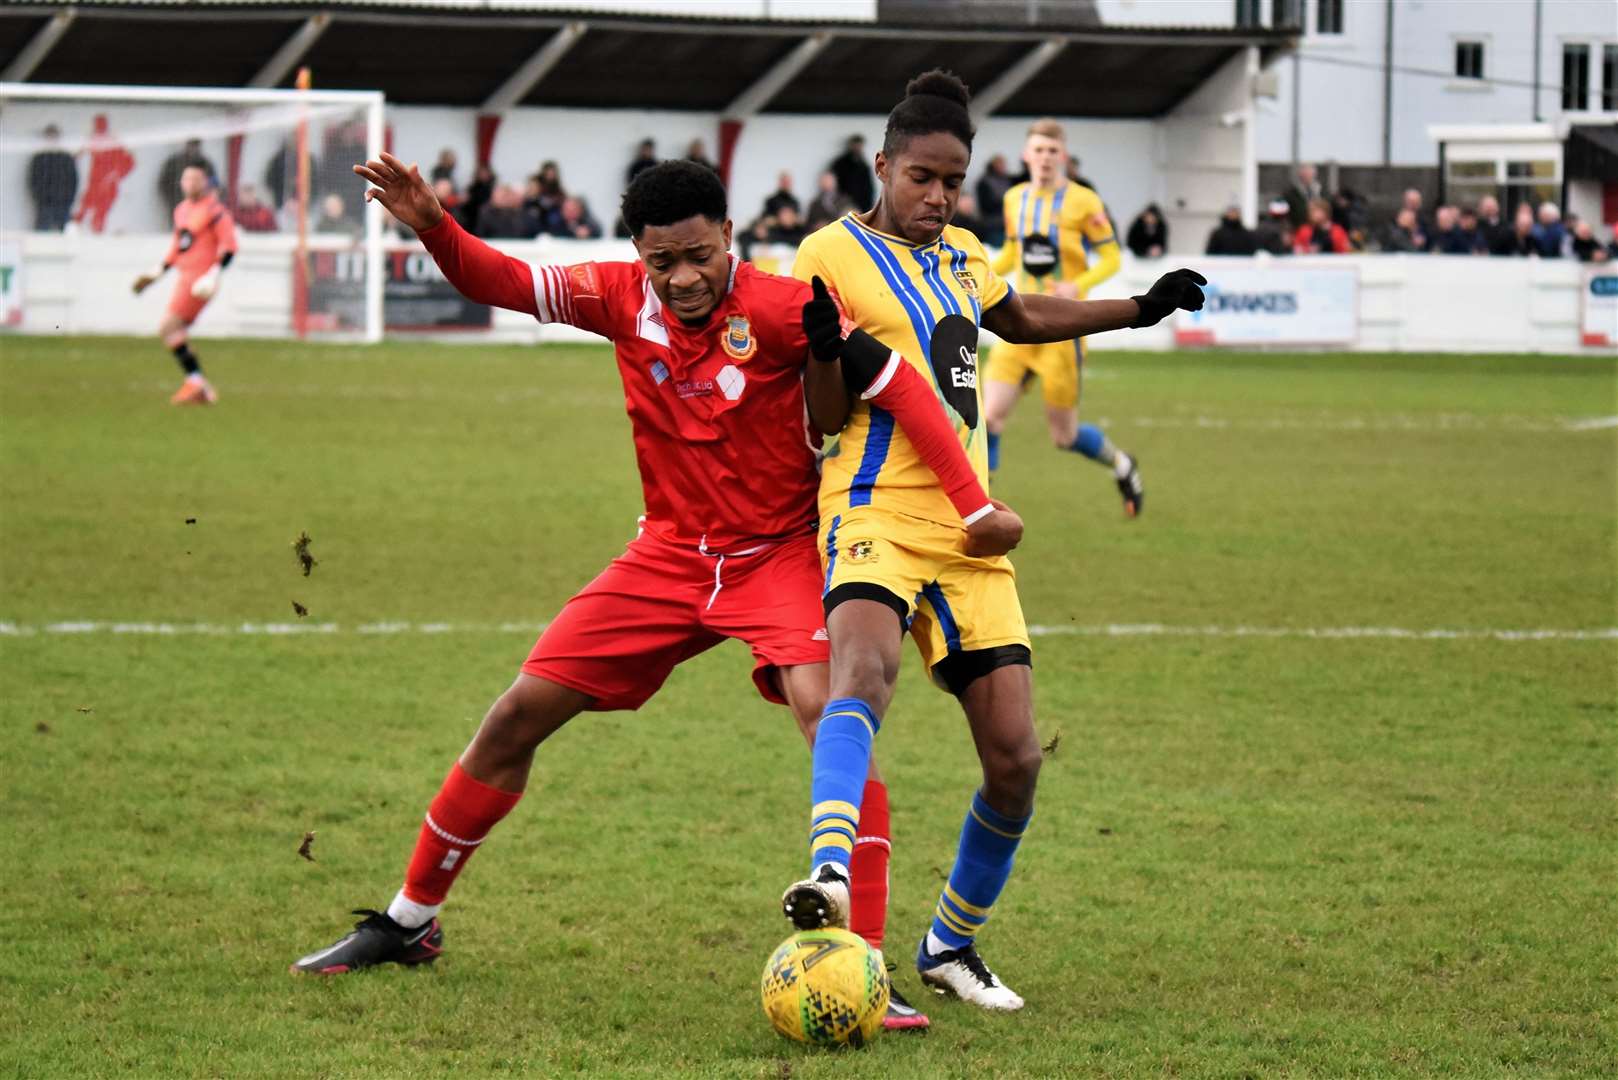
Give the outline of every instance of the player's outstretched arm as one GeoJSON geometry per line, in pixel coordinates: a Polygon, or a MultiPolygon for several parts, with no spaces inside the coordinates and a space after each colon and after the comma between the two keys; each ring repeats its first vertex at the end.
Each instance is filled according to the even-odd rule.
{"type": "Polygon", "coordinates": [[[379,201],[395,218],[413,229],[451,284],[465,296],[475,302],[520,311],[533,316],[539,316],[532,269],[526,263],[498,251],[465,231],[442,207],[414,164],[407,166],[399,159],[384,151],[380,159],[352,167],[354,172],[375,186],[366,189],[365,199],[379,201]]]}
{"type": "Polygon", "coordinates": [[[989,499],[933,389],[904,358],[862,330],[852,329],[845,338],[840,313],[819,276],[812,278],[812,297],[803,308],[803,324],[813,358],[811,367],[839,367],[845,395],[852,392],[893,414],[918,454],[931,467],[966,526],[966,553],[982,557],[1007,554],[1021,540],[1022,520],[1004,504],[989,499]]]}
{"type": "Polygon", "coordinates": [[[353,171],[374,186],[365,191],[364,200],[380,202],[393,217],[420,234],[435,227],[445,215],[444,209],[414,164],[408,165],[393,155],[384,151],[378,160],[371,160],[362,165],[353,165],[353,171]]]}
{"type": "Polygon", "coordinates": [[[983,315],[982,325],[1003,339],[1016,344],[1039,344],[1065,341],[1084,336],[1119,329],[1152,326],[1177,309],[1200,310],[1204,300],[1201,286],[1208,284],[1202,275],[1190,269],[1178,269],[1161,276],[1147,293],[1124,300],[1078,301],[1051,296],[1013,294],[983,315]]]}

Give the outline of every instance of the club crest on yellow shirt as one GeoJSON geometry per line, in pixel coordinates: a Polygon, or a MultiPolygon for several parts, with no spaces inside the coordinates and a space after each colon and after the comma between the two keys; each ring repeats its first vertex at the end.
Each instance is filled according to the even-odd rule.
{"type": "Polygon", "coordinates": [[[847,560],[852,563],[868,563],[878,561],[879,557],[874,550],[874,543],[870,540],[859,540],[849,543],[847,549],[847,560]]]}
{"type": "Polygon", "coordinates": [[[956,268],[953,272],[959,284],[974,296],[978,294],[978,285],[974,276],[969,270],[956,268]]]}
{"type": "Polygon", "coordinates": [[[721,337],[721,347],[726,354],[737,360],[746,360],[756,352],[757,346],[756,340],[752,337],[749,319],[739,316],[732,316],[727,319],[726,327],[721,337]]]}

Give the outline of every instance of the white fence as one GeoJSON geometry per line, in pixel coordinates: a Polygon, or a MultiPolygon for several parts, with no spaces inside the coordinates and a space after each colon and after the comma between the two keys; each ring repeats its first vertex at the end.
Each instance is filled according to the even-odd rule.
{"type": "MultiPolygon", "coordinates": [[[[1247,331],[1221,331],[1218,319],[1169,321],[1157,327],[1102,335],[1091,340],[1094,348],[1166,349],[1210,339],[1245,346],[1338,342],[1344,318],[1351,338],[1329,347],[1369,351],[1618,353],[1618,264],[1598,271],[1572,261],[1397,255],[1132,260],[1126,253],[1123,270],[1092,294],[1099,299],[1143,292],[1160,272],[1178,264],[1197,267],[1211,279],[1221,312],[1239,313],[1247,331]],[[1324,279],[1339,281],[1348,272],[1358,277],[1352,290],[1312,288],[1324,279]],[[1314,302],[1355,305],[1352,313],[1333,309],[1311,317],[1314,302]],[[1273,319],[1289,324],[1272,332],[1263,325],[1273,319]],[[1299,300],[1304,293],[1328,294],[1326,300],[1299,300]]],[[[130,293],[130,281],[166,250],[167,236],[106,236],[0,233],[0,263],[20,260],[7,277],[6,297],[21,306],[11,328],[27,333],[144,334],[154,330],[166,302],[167,282],[137,298],[130,293]]],[[[203,336],[285,337],[291,333],[292,237],[243,233],[240,253],[196,329],[203,336]]],[[[497,246],[520,258],[545,263],[634,258],[630,242],[545,239],[502,242],[497,246]]],[[[459,342],[564,340],[588,336],[565,327],[542,327],[524,315],[496,311],[490,330],[446,336],[459,342]]],[[[336,237],[316,239],[316,246],[334,249],[347,246],[336,237]]],[[[390,250],[420,252],[414,241],[397,241],[390,250]]],[[[785,270],[785,259],[760,258],[761,264],[785,270]]]]}

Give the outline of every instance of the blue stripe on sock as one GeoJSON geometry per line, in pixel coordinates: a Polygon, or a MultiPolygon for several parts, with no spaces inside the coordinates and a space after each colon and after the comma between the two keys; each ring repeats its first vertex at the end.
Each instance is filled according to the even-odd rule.
{"type": "MultiPolygon", "coordinates": [[[[811,796],[812,808],[827,802],[842,802],[858,808],[861,804],[869,766],[873,734],[879,727],[879,720],[869,705],[858,698],[840,698],[828,702],[821,718],[814,745],[811,796]]],[[[814,838],[825,831],[842,832],[846,829],[819,826],[819,820],[837,816],[857,835],[857,820],[842,815],[826,814],[811,824],[811,868],[825,862],[836,863],[846,871],[851,852],[840,847],[814,847],[814,838]]]]}
{"type": "Polygon", "coordinates": [[[1019,835],[1025,830],[1032,815],[1019,818],[1013,818],[1000,814],[989,805],[980,791],[974,793],[971,805],[972,811],[991,826],[1003,832],[1008,832],[1019,835]]]}
{"type": "Polygon", "coordinates": [[[964,911],[946,895],[940,894],[940,901],[951,913],[953,917],[970,926],[980,926],[986,921],[986,917],[974,916],[964,911]]]}
{"type": "Polygon", "coordinates": [[[988,469],[992,472],[997,470],[999,466],[1001,435],[990,431],[987,436],[987,449],[988,469]]]}
{"type": "MultiPolygon", "coordinates": [[[[1012,870],[1015,854],[1031,817],[1011,818],[994,811],[978,793],[974,797],[962,828],[956,860],[947,885],[965,902],[988,912],[993,908],[1012,870]]],[[[953,949],[969,945],[975,936],[962,934],[934,913],[930,932],[953,949]]],[[[987,921],[987,915],[970,916],[941,892],[939,902],[960,925],[979,928],[987,921]]]]}
{"type": "Polygon", "coordinates": [[[1098,427],[1090,424],[1081,424],[1077,434],[1069,449],[1074,451],[1088,458],[1097,459],[1105,443],[1105,436],[1098,427]]]}

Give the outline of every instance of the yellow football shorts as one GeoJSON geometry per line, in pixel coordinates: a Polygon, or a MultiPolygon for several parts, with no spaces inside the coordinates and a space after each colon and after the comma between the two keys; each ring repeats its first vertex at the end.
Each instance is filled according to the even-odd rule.
{"type": "Polygon", "coordinates": [[[975,558],[963,554],[963,529],[869,506],[844,509],[821,522],[820,541],[825,593],[883,600],[898,610],[936,684],[958,693],[937,666],[953,655],[1021,647],[1024,664],[1031,645],[1017,592],[1014,567],[1007,557],[975,558]]]}
{"type": "Polygon", "coordinates": [[[1080,400],[1083,356],[1083,338],[1073,341],[1035,345],[1019,345],[1000,341],[991,346],[985,376],[988,380],[1021,386],[1036,375],[1040,380],[1044,402],[1052,408],[1077,408],[1080,400]]]}

